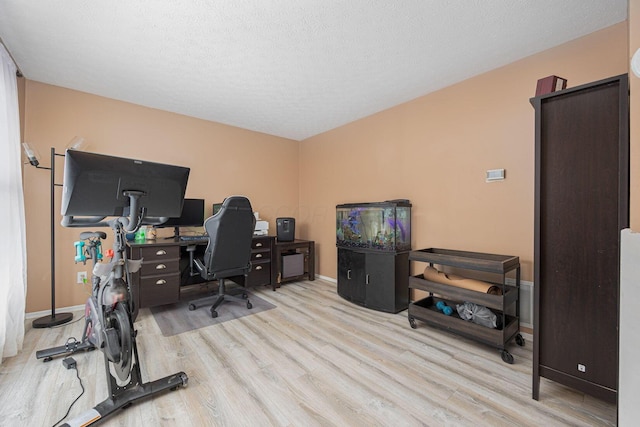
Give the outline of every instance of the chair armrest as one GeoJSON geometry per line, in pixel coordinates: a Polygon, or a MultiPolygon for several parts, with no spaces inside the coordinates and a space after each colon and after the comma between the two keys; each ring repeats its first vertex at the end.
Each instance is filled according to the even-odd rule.
{"type": "Polygon", "coordinates": [[[207,279],[207,272],[205,267],[201,260],[196,258],[194,261],[193,261],[196,268],[200,274],[203,278],[207,279]]]}

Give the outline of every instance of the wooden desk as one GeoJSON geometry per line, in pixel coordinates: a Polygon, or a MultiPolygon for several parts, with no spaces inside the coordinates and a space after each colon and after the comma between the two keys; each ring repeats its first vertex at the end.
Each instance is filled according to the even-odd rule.
{"type": "MultiPolygon", "coordinates": [[[[141,269],[132,275],[131,289],[134,301],[134,317],[139,308],[149,307],[179,302],[182,292],[192,285],[207,282],[200,277],[190,277],[188,269],[190,265],[189,255],[185,248],[196,245],[198,252],[202,253],[208,243],[208,238],[204,237],[200,240],[181,240],[177,238],[127,242],[128,258],[134,260],[144,259],[141,269]]],[[[276,276],[276,269],[273,265],[274,258],[275,236],[254,236],[252,243],[252,254],[251,259],[253,267],[245,282],[243,275],[238,278],[239,285],[249,287],[271,285],[275,290],[276,276]]]]}
{"type": "Polygon", "coordinates": [[[271,283],[274,291],[280,284],[285,282],[305,279],[312,281],[315,279],[315,245],[314,241],[300,240],[296,240],[288,242],[275,241],[274,257],[276,266],[275,270],[277,279],[271,283]],[[299,254],[303,254],[303,269],[302,274],[288,277],[283,277],[283,271],[282,267],[283,261],[283,257],[292,254],[299,254]]]}

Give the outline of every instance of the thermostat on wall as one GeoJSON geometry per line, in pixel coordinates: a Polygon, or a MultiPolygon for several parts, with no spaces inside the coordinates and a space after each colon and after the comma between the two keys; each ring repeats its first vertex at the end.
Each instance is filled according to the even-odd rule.
{"type": "Polygon", "coordinates": [[[491,170],[487,170],[486,173],[486,182],[489,182],[503,180],[505,179],[505,169],[495,169],[491,170]]]}

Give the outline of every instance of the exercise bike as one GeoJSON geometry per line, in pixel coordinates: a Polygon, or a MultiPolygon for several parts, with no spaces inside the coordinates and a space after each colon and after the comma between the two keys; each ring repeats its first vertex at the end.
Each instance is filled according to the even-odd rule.
{"type": "Polygon", "coordinates": [[[145,193],[136,191],[124,191],[124,195],[130,198],[130,217],[120,217],[105,222],[103,218],[85,218],[63,217],[62,225],[69,227],[110,226],[114,234],[113,250],[107,254],[112,256],[109,263],[100,262],[101,255],[98,251],[100,240],[106,238],[106,233],[85,232],[80,235],[81,240],[89,240],[88,250],[94,263],[92,274],[92,296],[87,300],[85,309],[86,317],[83,338],[79,343],[68,343],[63,346],[37,352],[37,358],[44,358],[46,362],[56,355],[72,353],[83,350],[99,349],[103,352],[108,383],[109,398],[68,421],[62,426],[86,426],[102,420],[119,409],[124,409],[136,401],[167,390],[175,390],[188,384],[188,376],[182,371],[151,382],[143,383],[141,376],[140,363],[136,341],[136,332],[133,326],[134,303],[130,286],[132,273],[138,272],[143,260],[128,260],[126,256],[126,233],[137,231],[145,218],[144,209],[138,209],[138,200],[145,193]]]}

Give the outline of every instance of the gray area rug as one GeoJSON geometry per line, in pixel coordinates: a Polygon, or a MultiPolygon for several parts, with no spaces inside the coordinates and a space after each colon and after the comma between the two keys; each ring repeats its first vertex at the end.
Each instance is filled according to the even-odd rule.
{"type": "Polygon", "coordinates": [[[205,327],[222,323],[229,320],[235,319],[269,310],[277,307],[255,295],[249,294],[249,299],[253,307],[247,310],[246,304],[235,302],[226,302],[217,308],[218,318],[212,318],[210,312],[210,305],[203,306],[193,311],[189,311],[187,301],[150,308],[154,318],[161,331],[163,336],[168,337],[205,327]]]}

